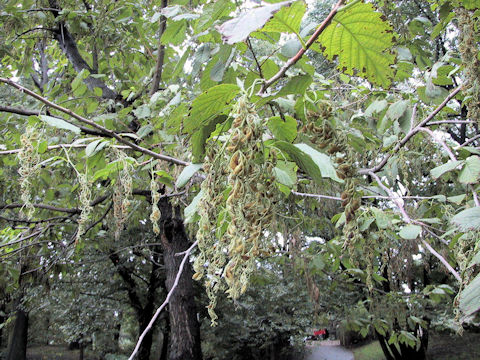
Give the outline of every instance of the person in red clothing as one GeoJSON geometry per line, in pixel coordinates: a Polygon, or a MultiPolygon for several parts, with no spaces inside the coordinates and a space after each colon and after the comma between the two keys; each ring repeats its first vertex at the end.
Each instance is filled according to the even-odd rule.
{"type": "Polygon", "coordinates": [[[319,329],[321,330],[314,331],[314,337],[321,337],[322,341],[323,340],[327,339],[329,335],[328,331],[329,330],[325,328],[323,329],[319,329]]]}

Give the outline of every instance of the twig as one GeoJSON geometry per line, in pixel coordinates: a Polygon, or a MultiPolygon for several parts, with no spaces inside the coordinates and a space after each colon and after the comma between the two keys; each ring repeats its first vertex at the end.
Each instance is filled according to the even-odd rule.
{"type": "MultiPolygon", "coordinates": [[[[372,171],[367,174],[371,176],[375,179],[379,186],[383,188],[392,198],[397,207],[400,211],[402,215],[404,222],[409,224],[414,223],[418,224],[424,227],[424,224],[418,221],[412,220],[406,211],[399,197],[395,196],[392,190],[383,184],[379,177],[372,171]]],[[[456,270],[450,265],[446,259],[442,256],[427,242],[422,238],[421,240],[425,247],[440,261],[459,282],[463,281],[460,276],[456,270]]]]}
{"type": "Polygon", "coordinates": [[[291,194],[298,196],[315,198],[320,199],[327,199],[339,201],[341,201],[343,200],[339,197],[332,196],[326,195],[315,194],[307,193],[303,193],[295,191],[291,191],[291,194]]]}
{"type": "MultiPolygon", "coordinates": [[[[89,145],[87,144],[61,144],[57,145],[52,145],[47,147],[47,150],[52,150],[64,148],[85,148],[89,145]]],[[[0,151],[0,155],[7,155],[14,154],[18,153],[22,151],[22,149],[10,149],[12,150],[8,150],[0,151]]],[[[132,149],[128,146],[124,145],[112,145],[114,146],[109,146],[111,147],[119,149],[132,149]]]]}
{"type": "Polygon", "coordinates": [[[286,71],[291,67],[298,62],[303,55],[320,35],[325,29],[329,24],[340,8],[344,2],[344,0],[339,0],[328,15],[308,40],[305,44],[305,47],[303,47],[298,51],[296,55],[289,59],[281,69],[273,76],[269,79],[264,82],[258,94],[261,97],[269,87],[285,75],[286,71]]]}
{"type": "Polygon", "coordinates": [[[429,129],[424,127],[420,127],[419,130],[424,132],[431,136],[431,137],[434,141],[435,142],[441,145],[445,150],[449,156],[452,161],[456,161],[457,159],[453,152],[452,151],[445,142],[439,138],[437,138],[433,132],[429,129]]]}
{"type": "Polygon", "coordinates": [[[198,244],[198,239],[190,247],[186,252],[179,267],[175,280],[170,290],[167,295],[165,300],[162,304],[157,310],[147,326],[140,336],[134,349],[131,355],[128,360],[133,360],[137,353],[143,340],[146,335],[151,329],[154,323],[160,314],[163,309],[168,303],[172,295],[178,284],[180,278],[183,271],[184,266],[191,252],[198,244]]]}
{"type": "Polygon", "coordinates": [[[431,120],[445,107],[447,103],[457,95],[462,89],[462,85],[460,85],[451,92],[437,108],[433,111],[423,120],[415,127],[410,130],[400,142],[396,145],[394,149],[383,158],[380,163],[372,168],[366,169],[360,169],[357,174],[364,175],[377,172],[382,169],[393,154],[397,153],[399,149],[403,147],[415,134],[431,120]]]}
{"type": "Polygon", "coordinates": [[[169,156],[160,154],[140,146],[125,139],[113,131],[106,128],[77,114],[69,109],[63,107],[54,103],[32,91],[22,86],[11,80],[4,78],[0,78],[0,81],[8,85],[12,86],[36,99],[57,110],[69,115],[77,120],[94,128],[124,144],[133,149],[157,159],[162,160],[179,165],[186,166],[190,163],[169,156]]]}
{"type": "Polygon", "coordinates": [[[471,143],[480,138],[480,134],[477,135],[467,140],[462,144],[459,146],[460,148],[465,146],[471,143]]]}

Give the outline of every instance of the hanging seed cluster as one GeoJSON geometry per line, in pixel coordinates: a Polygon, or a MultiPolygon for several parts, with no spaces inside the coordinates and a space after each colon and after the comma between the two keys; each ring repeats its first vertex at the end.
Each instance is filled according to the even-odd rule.
{"type": "Polygon", "coordinates": [[[118,163],[122,165],[122,167],[119,173],[115,184],[113,197],[114,207],[115,231],[115,239],[118,240],[124,224],[127,218],[132,192],[132,179],[133,167],[127,159],[126,154],[117,148],[114,148],[114,155],[116,156],[118,163]]]}
{"type": "Polygon", "coordinates": [[[198,212],[201,217],[197,234],[198,246],[200,253],[194,264],[194,279],[205,278],[206,291],[210,301],[208,311],[214,326],[217,316],[214,312],[218,290],[225,290],[231,299],[236,299],[246,291],[251,273],[255,270],[255,259],[270,254],[269,244],[265,239],[264,231],[269,229],[273,221],[273,198],[276,192],[273,186],[273,165],[271,161],[264,161],[261,138],[264,128],[264,124],[250,104],[243,98],[238,101],[234,111],[230,140],[220,149],[211,148],[207,152],[207,161],[203,168],[208,174],[202,185],[202,198],[199,203],[198,212]]]}
{"type": "Polygon", "coordinates": [[[40,161],[40,157],[33,144],[38,141],[38,131],[34,127],[28,126],[20,138],[22,149],[18,154],[18,156],[20,167],[18,171],[20,177],[21,199],[24,205],[24,213],[27,218],[32,218],[34,211],[34,207],[32,201],[32,197],[31,193],[32,187],[32,179],[34,179],[38,170],[38,165],[40,161]]]}
{"type": "Polygon", "coordinates": [[[306,133],[311,134],[311,141],[330,155],[338,165],[336,172],[338,177],[345,181],[345,188],[341,195],[342,202],[342,206],[345,210],[346,224],[344,228],[345,240],[345,245],[353,254],[355,241],[361,237],[355,215],[361,204],[360,199],[356,192],[356,178],[355,180],[356,169],[353,151],[348,147],[348,139],[346,133],[333,128],[331,124],[328,120],[324,120],[320,126],[316,119],[328,119],[331,113],[331,107],[325,104],[320,108],[322,113],[309,113],[309,122],[302,130],[306,133]]]}
{"type": "Polygon", "coordinates": [[[458,23],[458,27],[460,31],[460,42],[459,49],[465,69],[465,77],[466,93],[471,97],[467,103],[468,117],[473,120],[480,124],[480,61],[478,57],[479,52],[480,24],[478,20],[473,15],[473,13],[463,8],[456,9],[458,23]]]}
{"type": "Polygon", "coordinates": [[[80,202],[80,210],[81,208],[80,216],[78,220],[78,225],[77,232],[75,240],[75,246],[81,238],[81,237],[85,232],[85,226],[89,218],[89,216],[93,208],[91,206],[91,184],[86,174],[78,174],[77,176],[79,184],[80,192],[79,198],[80,202]]]}
{"type": "Polygon", "coordinates": [[[158,223],[159,219],[160,221],[161,213],[158,205],[160,198],[159,187],[158,183],[155,179],[155,173],[152,171],[151,177],[150,188],[152,200],[152,211],[150,217],[151,223],[152,221],[153,230],[156,235],[159,235],[160,231],[160,230],[158,223]]]}

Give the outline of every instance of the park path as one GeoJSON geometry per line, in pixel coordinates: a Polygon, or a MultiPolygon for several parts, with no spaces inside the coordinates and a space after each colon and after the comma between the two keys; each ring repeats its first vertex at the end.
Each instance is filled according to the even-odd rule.
{"type": "Polygon", "coordinates": [[[311,348],[312,350],[310,355],[306,357],[306,360],[354,360],[354,356],[352,352],[339,345],[333,345],[331,346],[316,346],[311,348]]]}

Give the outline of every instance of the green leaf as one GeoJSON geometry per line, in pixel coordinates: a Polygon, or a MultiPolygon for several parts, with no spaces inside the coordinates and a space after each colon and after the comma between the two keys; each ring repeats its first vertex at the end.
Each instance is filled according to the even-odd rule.
{"type": "Polygon", "coordinates": [[[228,44],[232,45],[233,44],[244,41],[250,34],[250,33],[259,29],[264,26],[267,21],[272,17],[275,12],[279,11],[282,7],[291,5],[291,1],[282,2],[255,8],[247,11],[217,27],[218,32],[222,35],[222,40],[228,44]]]}
{"type": "Polygon", "coordinates": [[[296,172],[294,163],[279,161],[273,171],[276,179],[279,183],[284,185],[290,188],[294,186],[297,180],[296,172]]]}
{"type": "Polygon", "coordinates": [[[292,77],[289,81],[275,96],[283,96],[291,94],[298,94],[303,95],[308,88],[312,81],[312,76],[308,75],[301,75],[292,77]]]}
{"type": "Polygon", "coordinates": [[[347,74],[354,75],[354,71],[359,75],[378,85],[385,87],[389,87],[394,74],[392,66],[396,57],[388,51],[392,46],[394,38],[390,24],[383,20],[381,13],[375,11],[374,6],[368,3],[359,2],[336,14],[331,23],[318,38],[324,49],[324,55],[331,60],[338,55],[338,68],[347,74]]]}
{"type": "Polygon", "coordinates": [[[302,19],[306,9],[305,3],[302,1],[296,1],[291,6],[283,8],[275,14],[271,20],[266,23],[266,24],[262,29],[262,31],[269,32],[280,32],[293,33],[299,36],[300,26],[302,19]]]}
{"type": "Polygon", "coordinates": [[[203,164],[191,164],[187,166],[186,166],[178,177],[176,182],[175,185],[178,189],[181,188],[186,185],[191,178],[196,172],[202,168],[203,164]]]}
{"type": "Polygon", "coordinates": [[[185,39],[187,31],[188,24],[186,20],[182,20],[177,22],[169,21],[165,31],[161,38],[161,43],[165,45],[170,44],[177,46],[181,44],[185,39]]]}
{"type": "Polygon", "coordinates": [[[470,284],[461,291],[459,298],[459,307],[466,316],[469,316],[479,311],[480,309],[480,274],[478,274],[470,284]]]}
{"type": "Polygon", "coordinates": [[[386,100],[382,99],[383,100],[376,100],[371,103],[367,108],[365,111],[365,116],[367,116],[371,117],[374,113],[379,113],[383,111],[388,105],[388,103],[386,100]]]}
{"type": "Polygon", "coordinates": [[[460,172],[458,178],[459,182],[466,184],[472,184],[477,183],[480,177],[480,156],[474,155],[467,158],[465,162],[465,166],[463,168],[460,172]]]}
{"type": "Polygon", "coordinates": [[[201,191],[193,198],[191,202],[184,210],[184,214],[185,218],[184,223],[187,224],[193,222],[194,219],[197,212],[198,205],[200,201],[203,196],[203,190],[199,190],[201,191]]]}
{"type": "Polygon", "coordinates": [[[86,157],[89,157],[95,154],[96,152],[95,150],[98,145],[104,140],[100,139],[98,140],[92,141],[92,142],[88,144],[85,150],[85,153],[86,157]]]}
{"type": "Polygon", "coordinates": [[[203,162],[204,155],[205,151],[205,146],[206,140],[210,137],[212,133],[215,129],[217,124],[223,123],[227,119],[227,115],[220,115],[215,117],[210,120],[193,134],[191,138],[192,152],[194,162],[203,162]]]}
{"type": "Polygon", "coordinates": [[[328,156],[316,150],[305,144],[297,144],[293,145],[287,142],[279,141],[274,144],[274,146],[287,153],[297,165],[317,183],[321,183],[323,178],[330,178],[338,182],[344,182],[337,177],[335,169],[331,160],[328,156]]]}
{"type": "Polygon", "coordinates": [[[409,240],[414,240],[420,235],[422,230],[421,226],[417,225],[410,224],[405,226],[400,230],[399,235],[401,237],[404,239],[409,240]]]}
{"type": "Polygon", "coordinates": [[[276,116],[269,119],[267,123],[267,126],[277,140],[281,140],[289,142],[293,142],[297,135],[297,121],[293,117],[286,115],[283,120],[280,116],[276,116]]]}
{"type": "Polygon", "coordinates": [[[184,124],[184,131],[187,133],[191,133],[203,126],[206,125],[206,121],[215,115],[219,114],[229,107],[231,100],[240,92],[240,88],[236,85],[232,84],[223,84],[212,87],[201,94],[192,102],[192,107],[189,115],[184,124]]]}
{"type": "Polygon", "coordinates": [[[402,100],[394,103],[390,106],[386,113],[386,115],[390,120],[394,121],[400,119],[407,109],[409,103],[410,102],[406,100],[402,100]]]}
{"type": "Polygon", "coordinates": [[[441,165],[430,170],[431,176],[435,179],[437,179],[447,172],[457,169],[458,167],[464,163],[464,161],[457,160],[455,161],[450,161],[445,164],[441,165]]]}
{"type": "Polygon", "coordinates": [[[44,121],[46,123],[51,126],[61,129],[63,129],[71,131],[75,133],[76,134],[80,134],[81,131],[80,128],[61,119],[46,115],[39,115],[40,120],[44,121]]]}
{"type": "Polygon", "coordinates": [[[470,208],[462,211],[453,217],[451,220],[454,224],[458,226],[460,230],[464,232],[472,230],[480,230],[480,207],[473,207],[475,208],[470,208]]]}

